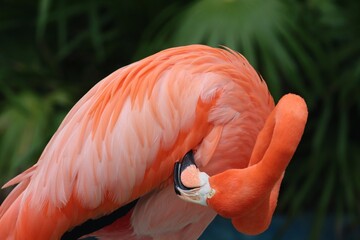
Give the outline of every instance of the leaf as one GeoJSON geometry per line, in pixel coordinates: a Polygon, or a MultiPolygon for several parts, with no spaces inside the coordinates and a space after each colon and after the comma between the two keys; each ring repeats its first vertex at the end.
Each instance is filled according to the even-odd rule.
{"type": "Polygon", "coordinates": [[[101,28],[101,22],[98,15],[96,1],[91,1],[91,4],[89,4],[89,14],[90,30],[90,34],[93,46],[96,51],[99,60],[102,61],[105,55],[103,43],[101,28]]]}
{"type": "Polygon", "coordinates": [[[37,20],[37,28],[36,37],[38,41],[42,39],[44,35],[46,27],[48,20],[49,10],[50,8],[51,0],[40,0],[39,3],[39,12],[37,20]]]}

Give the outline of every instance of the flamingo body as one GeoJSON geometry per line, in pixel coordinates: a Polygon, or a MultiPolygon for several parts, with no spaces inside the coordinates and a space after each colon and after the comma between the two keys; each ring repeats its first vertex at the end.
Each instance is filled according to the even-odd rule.
{"type": "Polygon", "coordinates": [[[180,159],[191,149],[195,149],[195,160],[200,170],[213,176],[231,169],[243,169],[249,166],[256,139],[266,120],[274,108],[274,103],[265,83],[242,55],[228,49],[218,49],[200,45],[192,45],[165,50],[115,71],[92,88],[70,111],[46,147],[36,164],[3,186],[17,185],[0,207],[0,239],[60,239],[64,233],[89,219],[95,219],[108,214],[134,200],[139,199],[134,208],[125,216],[94,234],[105,239],[197,239],[216,214],[220,203],[209,203],[210,208],[182,201],[175,196],[171,179],[174,163],[180,159]]]}

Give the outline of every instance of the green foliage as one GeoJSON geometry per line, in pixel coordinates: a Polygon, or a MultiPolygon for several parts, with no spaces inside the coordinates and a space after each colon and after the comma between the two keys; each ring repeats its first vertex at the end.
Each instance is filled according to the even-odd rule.
{"type": "Polygon", "coordinates": [[[0,117],[0,132],[3,133],[0,139],[0,174],[2,183],[6,180],[11,178],[24,168],[32,165],[51,136],[48,129],[54,130],[57,125],[59,125],[65,115],[65,111],[60,111],[55,107],[68,104],[68,98],[65,92],[59,91],[55,91],[50,94],[43,96],[29,92],[24,91],[17,95],[7,92],[8,101],[6,105],[2,110],[0,117]]]}
{"type": "Polygon", "coordinates": [[[309,119],[303,139],[287,172],[279,204],[279,211],[289,216],[289,223],[299,214],[310,211],[315,213],[311,239],[318,239],[325,217],[333,214],[337,220],[336,236],[341,238],[344,232],[359,226],[360,173],[360,134],[357,128],[360,117],[360,16],[360,2],[356,0],[347,0],[340,3],[334,0],[272,0],[262,1],[258,0],[138,1],[53,1],[49,0],[29,1],[5,1],[0,10],[0,110],[0,184],[4,183],[17,173],[36,162],[42,150],[68,110],[92,85],[119,67],[168,47],[196,43],[201,43],[214,46],[223,45],[233,48],[244,54],[266,80],[275,99],[287,92],[294,92],[304,96],[309,108],[309,119]]]}
{"type": "Polygon", "coordinates": [[[312,56],[317,64],[315,70],[322,76],[313,87],[314,93],[307,96],[306,100],[313,103],[310,107],[309,122],[298,155],[299,161],[294,161],[292,170],[290,168],[288,181],[289,187],[286,191],[283,199],[282,206],[290,206],[290,211],[294,216],[308,206],[316,212],[316,216],[312,233],[312,239],[318,239],[323,221],[329,212],[335,215],[338,220],[337,234],[341,236],[345,230],[343,222],[348,217],[351,222],[350,229],[359,225],[360,217],[360,209],[357,202],[360,196],[359,180],[358,173],[360,169],[359,158],[359,133],[356,129],[360,116],[359,94],[360,89],[359,62],[359,45],[357,41],[360,37],[360,33],[358,25],[353,18],[360,18],[354,13],[360,9],[359,3],[355,1],[347,1],[345,5],[338,5],[334,2],[328,1],[312,1],[312,4],[304,6],[303,13],[304,19],[300,22],[316,40],[317,50],[312,56]],[[292,200],[294,196],[298,197],[296,201],[292,200]],[[311,197],[315,193],[316,197],[311,197]]]}

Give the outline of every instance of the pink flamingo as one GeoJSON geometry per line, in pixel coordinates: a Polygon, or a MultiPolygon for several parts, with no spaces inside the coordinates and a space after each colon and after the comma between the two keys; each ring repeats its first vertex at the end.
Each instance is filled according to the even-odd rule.
{"type": "Polygon", "coordinates": [[[233,225],[238,231],[249,234],[259,234],[268,227],[275,209],[280,185],[286,168],[296,149],[302,135],[307,118],[306,104],[301,97],[291,94],[286,95],[275,105],[265,83],[242,55],[229,49],[220,49],[199,45],[192,45],[168,49],[115,71],[92,88],[70,111],[46,147],[36,164],[7,183],[4,187],[18,184],[0,206],[0,239],[75,239],[86,234],[97,236],[102,239],[197,239],[217,213],[232,220],[233,225]]]}

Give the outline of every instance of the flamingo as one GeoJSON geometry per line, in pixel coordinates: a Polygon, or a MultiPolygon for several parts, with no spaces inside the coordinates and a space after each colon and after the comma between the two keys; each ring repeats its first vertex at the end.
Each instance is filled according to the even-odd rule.
{"type": "Polygon", "coordinates": [[[76,239],[83,236],[96,236],[101,239],[197,239],[217,214],[230,219],[234,227],[240,232],[248,234],[257,234],[267,230],[276,206],[280,186],[285,170],[301,139],[307,119],[307,108],[303,98],[294,94],[284,95],[276,105],[264,81],[241,54],[227,48],[216,48],[200,45],[189,45],[165,50],[117,70],[95,85],[69,112],[47,145],[36,164],[5,184],[3,188],[18,184],[0,206],[0,239],[76,239]]]}

